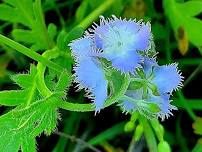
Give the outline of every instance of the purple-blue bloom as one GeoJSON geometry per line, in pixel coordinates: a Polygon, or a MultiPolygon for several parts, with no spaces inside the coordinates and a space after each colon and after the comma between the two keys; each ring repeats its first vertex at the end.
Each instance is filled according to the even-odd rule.
{"type": "Polygon", "coordinates": [[[123,100],[120,105],[127,112],[132,112],[137,111],[141,112],[146,110],[150,110],[146,107],[142,106],[143,101],[154,103],[158,106],[160,110],[156,115],[157,116],[162,118],[163,119],[168,118],[169,115],[172,115],[171,111],[177,109],[176,107],[170,104],[170,96],[172,93],[172,91],[177,89],[182,86],[182,82],[183,78],[179,72],[177,68],[177,64],[166,65],[160,66],[157,63],[155,59],[151,59],[145,56],[142,70],[143,70],[145,76],[143,78],[138,75],[138,72],[134,77],[140,82],[142,81],[143,85],[142,85],[141,89],[132,90],[128,90],[126,93],[126,97],[127,96],[133,99],[134,100],[123,100]],[[146,85],[147,89],[146,92],[146,98],[143,91],[143,87],[146,85]],[[142,100],[141,102],[140,104],[140,100],[142,100]]]}
{"type": "Polygon", "coordinates": [[[150,23],[145,23],[141,21],[118,19],[114,15],[112,19],[105,19],[101,17],[99,26],[97,25],[85,32],[85,37],[72,41],[69,45],[72,51],[72,54],[75,59],[76,63],[74,67],[75,75],[75,80],[79,85],[79,89],[85,88],[89,96],[93,99],[95,106],[95,111],[98,112],[104,107],[104,103],[108,96],[107,94],[108,82],[105,76],[107,66],[104,69],[103,65],[112,67],[120,71],[124,74],[130,74],[131,80],[129,87],[124,96],[121,96],[119,106],[126,112],[133,112],[137,111],[149,118],[156,117],[166,118],[170,115],[172,115],[171,111],[178,109],[169,103],[171,102],[170,98],[172,92],[182,86],[182,80],[183,78],[177,68],[177,64],[163,65],[159,66],[155,58],[149,56],[155,52],[152,47],[153,42],[150,23]],[[103,63],[102,58],[107,59],[103,61],[108,63],[107,64],[103,63]]]}
{"type": "Polygon", "coordinates": [[[73,55],[76,60],[76,66],[74,67],[75,75],[75,80],[79,85],[79,89],[85,88],[88,92],[88,96],[92,98],[94,101],[96,112],[100,110],[104,105],[104,101],[106,100],[107,96],[107,81],[105,78],[104,70],[102,68],[100,63],[97,59],[97,57],[96,57],[99,53],[95,51],[95,50],[92,39],[90,38],[85,37],[74,41],[68,45],[71,47],[73,55]]]}
{"type": "Polygon", "coordinates": [[[145,23],[141,21],[137,22],[134,20],[125,20],[119,19],[114,16],[113,15],[113,19],[104,19],[104,17],[101,18],[99,27],[98,25],[92,29],[88,30],[93,34],[86,33],[94,39],[96,47],[103,51],[101,56],[112,62],[112,67],[113,67],[119,70],[124,73],[130,72],[134,72],[135,69],[140,66],[141,61],[142,57],[138,52],[139,51],[145,51],[149,49],[150,47],[150,42],[152,37],[151,32],[151,26],[149,22],[145,24],[145,23]]]}

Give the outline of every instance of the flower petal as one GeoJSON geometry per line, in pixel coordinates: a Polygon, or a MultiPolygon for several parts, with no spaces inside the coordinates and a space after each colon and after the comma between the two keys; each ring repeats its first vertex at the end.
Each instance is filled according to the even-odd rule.
{"type": "Polygon", "coordinates": [[[72,41],[69,45],[72,51],[72,53],[76,60],[81,60],[82,58],[89,57],[93,55],[93,45],[94,47],[93,41],[92,39],[86,37],[72,41]]]}
{"type": "Polygon", "coordinates": [[[170,96],[171,95],[166,94],[162,94],[159,96],[155,96],[151,94],[149,99],[147,99],[151,102],[152,102],[156,103],[159,107],[161,111],[158,114],[159,118],[160,116],[163,121],[164,119],[170,117],[168,116],[172,115],[171,111],[173,110],[177,110],[177,108],[169,103],[172,101],[169,100],[170,96]]]}
{"type": "Polygon", "coordinates": [[[94,101],[96,107],[96,111],[98,111],[102,108],[107,97],[107,81],[106,81],[104,73],[100,65],[97,61],[98,60],[93,61],[92,59],[88,57],[79,61],[76,67],[74,68],[76,77],[76,82],[78,82],[80,86],[80,88],[84,88],[88,89],[91,93],[91,97],[95,100],[94,101]]]}
{"type": "Polygon", "coordinates": [[[101,108],[105,107],[104,106],[104,103],[107,98],[107,81],[105,80],[103,80],[98,83],[96,87],[92,89],[92,93],[95,98],[94,99],[95,108],[95,112],[99,112],[101,108]]]}
{"type": "Polygon", "coordinates": [[[156,85],[160,93],[172,93],[172,91],[177,89],[182,86],[182,80],[183,78],[179,72],[177,68],[177,64],[170,64],[172,65],[156,66],[154,69],[154,76],[155,76],[153,80],[152,80],[155,85],[156,85]]]}
{"type": "Polygon", "coordinates": [[[123,110],[124,112],[128,113],[129,112],[133,112],[137,110],[136,104],[130,101],[124,100],[126,101],[121,102],[119,105],[123,110]]]}
{"type": "Polygon", "coordinates": [[[139,56],[137,50],[143,50],[141,51],[148,49],[149,44],[151,37],[151,28],[149,23],[145,24],[140,22],[136,22],[131,20],[127,21],[128,20],[122,20],[115,17],[113,18],[115,19],[104,20],[106,19],[101,19],[101,25],[96,27],[94,31],[94,38],[96,47],[97,47],[103,50],[102,55],[104,57],[112,62],[112,66],[122,71],[123,72],[130,72],[134,70],[135,68],[139,66],[140,58],[140,54],[139,56]]]}
{"type": "Polygon", "coordinates": [[[142,24],[141,28],[139,30],[136,35],[134,43],[136,49],[139,50],[147,50],[150,44],[151,36],[151,26],[149,22],[146,24],[142,24]]]}
{"type": "Polygon", "coordinates": [[[115,57],[112,61],[111,59],[112,65],[112,66],[116,68],[122,72],[126,73],[129,72],[134,72],[135,70],[135,68],[140,67],[141,57],[141,56],[134,51],[129,51],[124,55],[120,56],[116,56],[116,59],[115,57]]]}
{"type": "Polygon", "coordinates": [[[158,66],[157,62],[155,58],[152,58],[144,57],[144,61],[143,64],[144,62],[143,67],[144,71],[147,77],[151,74],[152,70],[152,67],[157,66],[158,66]]]}

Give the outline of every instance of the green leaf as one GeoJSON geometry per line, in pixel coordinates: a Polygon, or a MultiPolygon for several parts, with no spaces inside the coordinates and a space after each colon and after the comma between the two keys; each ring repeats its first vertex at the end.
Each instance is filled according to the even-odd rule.
{"type": "Polygon", "coordinates": [[[202,46],[202,35],[197,33],[200,33],[202,30],[202,21],[192,16],[195,15],[201,11],[198,7],[200,7],[202,2],[192,1],[185,3],[178,3],[173,0],[164,0],[163,3],[163,5],[165,12],[169,19],[173,28],[177,39],[179,39],[178,35],[180,35],[179,33],[179,29],[182,28],[183,28],[188,35],[188,40],[197,47],[198,47],[202,46]],[[198,5],[200,6],[195,6],[198,5]],[[186,12],[188,13],[185,13],[186,12]]]}
{"type": "Polygon", "coordinates": [[[54,39],[57,34],[57,28],[55,24],[51,23],[48,25],[48,27],[47,31],[48,29],[48,33],[51,39],[54,40],[54,39]]]}
{"type": "Polygon", "coordinates": [[[140,82],[134,81],[132,81],[129,86],[128,90],[135,90],[140,88],[144,85],[140,82]]]}
{"type": "Polygon", "coordinates": [[[180,12],[184,15],[189,16],[195,16],[201,13],[202,11],[202,1],[197,1],[197,0],[195,1],[191,0],[193,1],[189,1],[182,3],[176,3],[176,6],[179,11],[180,12]]]}
{"type": "Polygon", "coordinates": [[[35,66],[33,65],[31,65],[30,68],[30,73],[26,74],[18,74],[11,76],[11,79],[22,88],[24,89],[29,88],[36,82],[34,81],[36,78],[37,74],[37,70],[35,66]]]}
{"type": "Polygon", "coordinates": [[[84,29],[80,27],[76,27],[74,28],[66,35],[65,40],[65,44],[69,44],[72,40],[76,39],[82,36],[84,32],[84,29]]]}
{"type": "Polygon", "coordinates": [[[57,109],[55,103],[57,99],[53,94],[51,97],[35,102],[29,106],[27,107],[19,107],[7,113],[0,117],[0,151],[5,152],[15,151],[17,152],[21,144],[22,148],[25,152],[28,151],[35,151],[36,146],[34,138],[40,134],[45,131],[48,134],[54,130],[56,126],[57,118],[57,109]]]}
{"type": "Polygon", "coordinates": [[[67,50],[67,44],[65,42],[65,38],[67,34],[63,29],[58,35],[57,40],[57,46],[59,51],[63,51],[67,50]]]}
{"type": "Polygon", "coordinates": [[[33,0],[20,0],[22,1],[16,0],[5,0],[3,4],[0,4],[0,20],[2,20],[10,22],[14,24],[19,23],[22,25],[22,29],[18,28],[18,27],[12,31],[12,34],[15,39],[28,45],[35,51],[37,51],[41,49],[47,49],[51,47],[52,43],[53,43],[51,39],[53,36],[53,31],[49,36],[47,29],[46,29],[39,0],[35,0],[33,3],[33,0]],[[24,27],[28,28],[26,31],[24,27]]]}
{"type": "Polygon", "coordinates": [[[35,149],[37,149],[36,145],[36,141],[35,138],[29,137],[25,139],[23,139],[21,147],[22,152],[36,152],[37,150],[35,149]]]}
{"type": "Polygon", "coordinates": [[[35,66],[33,65],[31,65],[30,69],[30,73],[28,74],[19,74],[12,76],[12,80],[16,82],[23,90],[17,90],[1,91],[0,94],[0,103],[1,105],[10,106],[15,106],[19,105],[28,104],[32,102],[37,98],[38,98],[36,92],[36,81],[37,71],[35,66]]]}
{"type": "Polygon", "coordinates": [[[26,102],[28,99],[28,90],[13,90],[9,91],[1,91],[0,94],[0,105],[9,106],[15,106],[26,103],[26,102]]]}
{"type": "Polygon", "coordinates": [[[57,92],[61,92],[66,91],[66,90],[69,86],[71,82],[71,78],[67,71],[65,69],[61,74],[57,83],[55,87],[55,90],[53,91],[57,92]]]}
{"type": "Polygon", "coordinates": [[[198,139],[197,143],[194,147],[191,152],[201,152],[202,150],[202,138],[198,139]]]}
{"type": "Polygon", "coordinates": [[[87,13],[88,9],[89,0],[83,0],[82,2],[76,11],[76,22],[78,22],[78,23],[83,20],[87,13]]]}

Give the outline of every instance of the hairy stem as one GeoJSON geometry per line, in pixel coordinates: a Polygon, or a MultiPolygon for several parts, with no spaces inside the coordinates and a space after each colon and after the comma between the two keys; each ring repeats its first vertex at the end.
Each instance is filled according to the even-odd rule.
{"type": "MultiPolygon", "coordinates": [[[[44,74],[46,67],[46,66],[39,62],[37,66],[38,74],[37,83],[37,87],[41,94],[45,97],[50,97],[48,96],[52,95],[52,93],[47,87],[44,80],[44,74]]],[[[57,51],[54,50],[56,49],[51,49],[53,50],[49,50],[45,52],[44,52],[42,56],[47,59],[49,60],[50,59],[57,57],[59,55],[57,51]]]]}
{"type": "Polygon", "coordinates": [[[42,64],[46,65],[50,68],[58,72],[62,72],[63,70],[64,69],[53,62],[50,61],[45,58],[39,54],[24,46],[19,43],[12,40],[6,37],[1,34],[0,35],[0,42],[3,43],[8,46],[14,49],[28,57],[34,60],[42,63],[42,64]]]}
{"type": "MultiPolygon", "coordinates": [[[[60,108],[67,110],[80,112],[93,111],[95,110],[94,104],[91,103],[87,104],[72,103],[63,101],[58,99],[57,104],[59,107],[60,108]]],[[[130,81],[130,76],[128,75],[126,75],[126,78],[124,82],[120,88],[120,92],[115,95],[114,97],[110,98],[108,98],[105,102],[104,107],[107,107],[113,104],[123,96],[124,96],[125,93],[129,85],[130,81]]]]}

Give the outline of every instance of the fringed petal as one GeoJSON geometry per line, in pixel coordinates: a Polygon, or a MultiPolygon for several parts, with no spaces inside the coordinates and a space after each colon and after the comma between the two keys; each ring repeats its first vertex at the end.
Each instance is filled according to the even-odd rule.
{"type": "Polygon", "coordinates": [[[104,79],[101,80],[97,83],[96,88],[95,86],[92,90],[92,94],[94,97],[95,111],[96,113],[100,111],[104,106],[104,103],[107,98],[107,81],[104,79]]]}
{"type": "Polygon", "coordinates": [[[85,37],[83,38],[82,38],[72,41],[69,45],[72,51],[72,53],[75,59],[78,60],[82,60],[83,58],[92,56],[94,52],[93,49],[95,48],[93,42],[93,40],[91,38],[85,37]]]}
{"type": "Polygon", "coordinates": [[[106,100],[107,96],[107,81],[106,81],[104,73],[100,65],[97,61],[97,60],[94,61],[90,58],[86,58],[82,60],[81,60],[74,69],[75,70],[76,80],[79,84],[79,87],[82,88],[88,89],[90,93],[90,96],[94,101],[96,109],[96,112],[103,108],[104,102],[106,100]]]}
{"type": "Polygon", "coordinates": [[[127,113],[136,111],[137,109],[137,108],[136,104],[130,101],[124,100],[126,101],[121,102],[119,105],[123,110],[123,112],[127,113]]]}
{"type": "Polygon", "coordinates": [[[179,72],[177,68],[177,64],[173,64],[169,65],[157,66],[154,68],[154,79],[152,81],[157,87],[159,91],[159,92],[164,93],[172,93],[173,90],[177,90],[178,88],[182,86],[183,77],[182,77],[180,72],[179,72]]]}
{"type": "Polygon", "coordinates": [[[149,22],[146,24],[142,24],[141,28],[139,30],[135,36],[134,42],[133,42],[135,46],[134,47],[138,50],[147,50],[150,45],[150,41],[152,36],[151,35],[151,26],[149,22]]]}
{"type": "Polygon", "coordinates": [[[112,65],[123,72],[130,72],[134,70],[134,68],[138,67],[139,62],[140,60],[140,56],[137,51],[140,50],[147,50],[148,48],[151,37],[151,28],[149,23],[145,24],[140,22],[138,22],[131,20],[128,21],[124,19],[124,20],[119,19],[115,17],[113,18],[115,19],[107,19],[109,20],[102,18],[101,21],[100,26],[95,27],[89,31],[93,32],[95,33],[91,35],[94,39],[96,47],[97,47],[102,50],[102,54],[107,60],[112,61],[112,65]]]}
{"type": "Polygon", "coordinates": [[[134,51],[128,51],[127,54],[126,54],[122,56],[118,56],[112,60],[111,59],[112,65],[113,67],[119,70],[124,73],[130,72],[134,72],[137,67],[140,67],[141,57],[141,56],[134,51]]]}
{"type": "Polygon", "coordinates": [[[169,103],[172,101],[169,100],[170,96],[171,95],[166,94],[162,94],[159,96],[155,96],[151,94],[149,99],[148,100],[148,101],[156,103],[159,107],[160,108],[160,112],[158,113],[158,117],[160,117],[163,121],[166,117],[167,119],[171,114],[172,116],[172,112],[171,111],[173,110],[177,110],[177,108],[169,103]]]}

